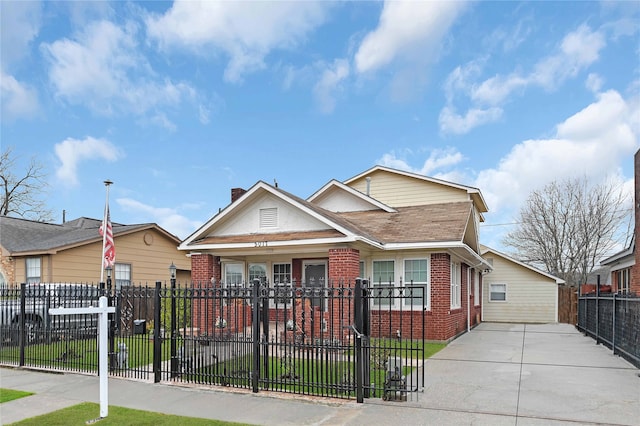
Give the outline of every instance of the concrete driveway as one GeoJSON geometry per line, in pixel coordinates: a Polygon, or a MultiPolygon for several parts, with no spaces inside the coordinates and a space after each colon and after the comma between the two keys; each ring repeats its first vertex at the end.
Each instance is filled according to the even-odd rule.
{"type": "MultiPolygon", "coordinates": [[[[452,342],[438,354],[426,361],[424,391],[410,394],[408,402],[384,401],[379,397],[366,399],[364,405],[349,401],[302,397],[298,395],[236,393],[201,387],[188,387],[120,379],[110,379],[109,401],[112,405],[171,414],[273,426],[302,425],[557,425],[595,424],[640,425],[640,383],[639,370],[590,338],[583,336],[572,326],[562,324],[534,325],[485,323],[452,342]]],[[[98,377],[75,374],[56,374],[0,368],[0,387],[32,391],[36,395],[1,404],[0,409],[0,424],[6,424],[86,401],[99,402],[98,377]]]]}
{"type": "Polygon", "coordinates": [[[535,325],[484,323],[451,343],[443,350],[427,361],[424,394],[418,394],[418,401],[408,404],[427,410],[424,424],[516,424],[520,425],[567,424],[605,424],[640,425],[640,383],[639,370],[601,345],[596,345],[594,340],[577,332],[575,327],[565,324],[535,325]]]}

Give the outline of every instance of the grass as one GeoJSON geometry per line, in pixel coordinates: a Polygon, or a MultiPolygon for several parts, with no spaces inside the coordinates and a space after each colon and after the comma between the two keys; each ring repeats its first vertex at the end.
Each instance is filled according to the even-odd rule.
{"type": "MultiPolygon", "coordinates": [[[[48,343],[41,343],[29,345],[25,348],[25,356],[31,365],[37,365],[60,368],[70,367],[79,367],[89,370],[98,370],[98,358],[97,343],[95,338],[88,339],[58,340],[48,343]]],[[[153,341],[149,339],[147,335],[139,335],[129,338],[116,338],[114,345],[117,353],[119,343],[126,343],[128,351],[128,363],[130,368],[135,368],[151,364],[153,360],[153,341]]],[[[0,363],[4,360],[9,361],[17,359],[20,349],[16,346],[0,346],[0,363]]],[[[164,340],[162,346],[162,360],[170,360],[170,341],[164,340]]]]}
{"type": "Polygon", "coordinates": [[[113,406],[109,406],[108,417],[99,420],[100,404],[90,403],[82,403],[47,414],[27,419],[11,424],[15,426],[38,426],[42,425],[53,426],[82,426],[95,422],[101,426],[115,425],[120,426],[171,426],[175,425],[188,426],[210,425],[215,426],[247,425],[242,423],[228,422],[216,420],[177,416],[113,406]]]}
{"type": "Polygon", "coordinates": [[[0,403],[2,403],[29,396],[34,394],[32,392],[28,392],[22,391],[3,388],[0,388],[0,403]]]}

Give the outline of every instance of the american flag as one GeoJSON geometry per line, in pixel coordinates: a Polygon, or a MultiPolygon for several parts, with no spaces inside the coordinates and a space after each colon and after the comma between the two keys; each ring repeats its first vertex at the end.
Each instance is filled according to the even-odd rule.
{"type": "Polygon", "coordinates": [[[103,236],[104,245],[103,248],[103,268],[115,265],[115,257],[116,255],[114,242],[112,225],[110,219],[109,206],[108,208],[108,204],[105,208],[105,216],[102,224],[99,229],[100,236],[103,236]],[[104,229],[106,225],[106,235],[105,237],[104,229]]]}

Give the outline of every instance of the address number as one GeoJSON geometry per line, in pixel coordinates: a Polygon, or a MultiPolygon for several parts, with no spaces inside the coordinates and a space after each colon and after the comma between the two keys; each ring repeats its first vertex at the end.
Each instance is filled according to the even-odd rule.
{"type": "Polygon", "coordinates": [[[255,242],[255,247],[264,247],[268,246],[268,243],[266,241],[262,241],[260,242],[255,242]]]}

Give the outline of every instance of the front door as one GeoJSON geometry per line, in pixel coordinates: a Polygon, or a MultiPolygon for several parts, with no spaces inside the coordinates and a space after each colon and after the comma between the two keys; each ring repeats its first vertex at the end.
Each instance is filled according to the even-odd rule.
{"type": "Polygon", "coordinates": [[[305,287],[314,289],[313,296],[311,300],[312,306],[319,309],[324,310],[326,305],[323,290],[326,286],[326,262],[320,262],[317,261],[313,262],[304,262],[304,272],[303,281],[305,287]]]}

